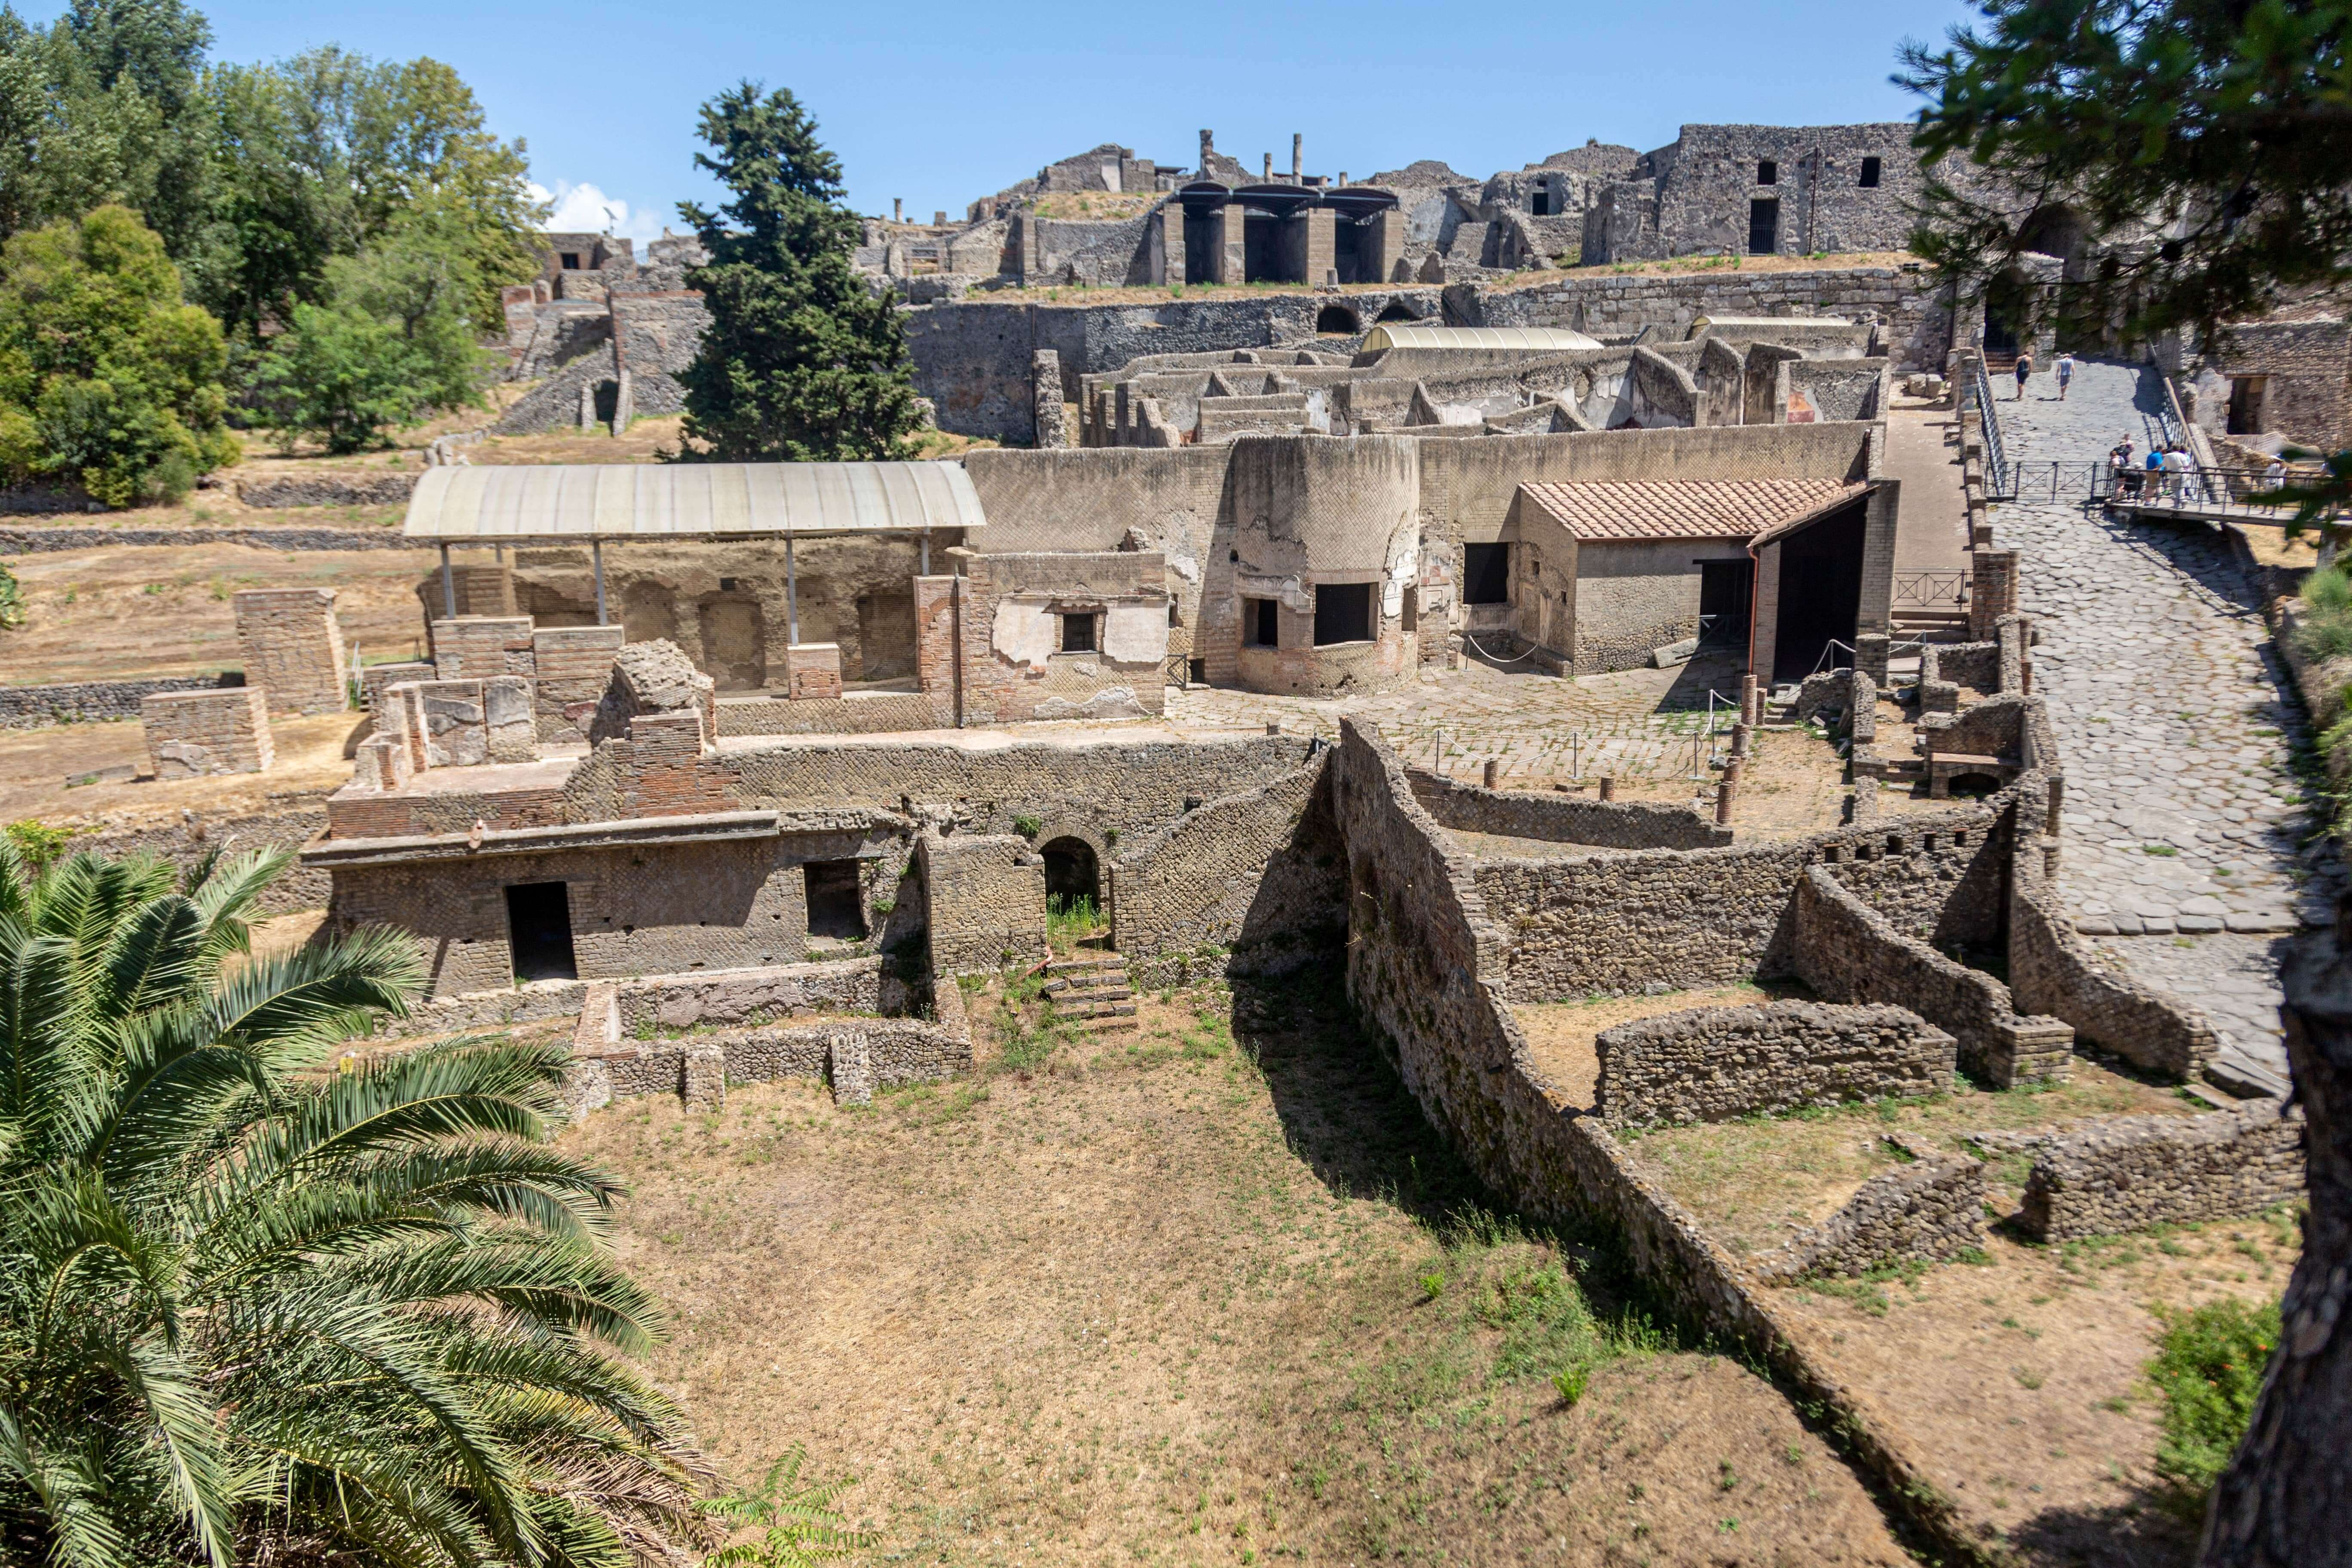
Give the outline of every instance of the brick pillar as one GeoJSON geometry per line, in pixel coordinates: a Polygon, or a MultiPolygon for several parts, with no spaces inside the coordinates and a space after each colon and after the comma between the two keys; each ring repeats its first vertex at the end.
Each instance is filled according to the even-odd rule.
{"type": "Polygon", "coordinates": [[[274,751],[264,692],[259,687],[152,694],[142,699],[142,729],[152,765],[159,782],[209,774],[264,772],[274,763],[274,751]]]}
{"type": "Polygon", "coordinates": [[[918,675],[920,689],[932,700],[935,721],[940,727],[955,727],[961,723],[960,649],[955,576],[919,576],[913,579],[918,644],[918,675]]]}
{"type": "Polygon", "coordinates": [[[263,691],[272,710],[311,712],[341,710],[347,706],[344,646],[334,612],[335,590],[321,588],[242,590],[233,596],[236,630],[247,686],[263,691]]]}

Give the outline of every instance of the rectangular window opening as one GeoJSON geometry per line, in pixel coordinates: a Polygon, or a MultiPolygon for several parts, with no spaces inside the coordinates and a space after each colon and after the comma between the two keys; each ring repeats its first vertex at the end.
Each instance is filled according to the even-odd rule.
{"type": "Polygon", "coordinates": [[[1859,184],[1862,187],[1873,188],[1880,186],[1882,176],[1882,159],[1877,156],[1864,156],[1861,162],[1859,184]]]}
{"type": "Polygon", "coordinates": [[[1244,601],[1244,642],[1246,646],[1272,648],[1279,647],[1278,601],[1269,598],[1248,598],[1244,601]]]}
{"type": "Polygon", "coordinates": [[[525,982],[547,979],[578,979],[566,883],[556,881],[508,886],[504,890],[509,918],[511,963],[515,979],[525,982]]]}
{"type": "Polygon", "coordinates": [[[562,252],[560,257],[562,269],[570,270],[581,269],[581,258],[579,254],[574,252],[562,252]]]}
{"type": "Polygon", "coordinates": [[[1319,584],[1316,592],[1314,643],[1318,646],[1373,641],[1372,604],[1374,584],[1319,584]]]}
{"type": "Polygon", "coordinates": [[[1417,586],[1408,585],[1403,590],[1402,599],[1401,631],[1409,634],[1417,633],[1417,586]]]}
{"type": "Polygon", "coordinates": [[[1088,653],[1096,651],[1096,616],[1091,612],[1062,615],[1062,651],[1066,653],[1088,653]]]}
{"type": "Polygon", "coordinates": [[[1772,185],[1777,184],[1778,169],[1777,162],[1770,160],[1763,160],[1759,162],[1756,183],[1762,185],[1772,185]]]}
{"type": "Polygon", "coordinates": [[[1509,600],[1509,546],[1508,542],[1465,544],[1464,602],[1470,605],[1507,604],[1509,600]]]}
{"type": "Polygon", "coordinates": [[[1192,685],[1207,685],[1205,658],[1192,658],[1188,661],[1188,680],[1192,685]]]}
{"type": "Polygon", "coordinates": [[[858,940],[866,936],[858,860],[833,860],[804,863],[805,898],[809,936],[843,940],[858,940]]]}
{"type": "Polygon", "coordinates": [[[1780,204],[1777,198],[1759,198],[1751,200],[1748,253],[1755,255],[1776,255],[1778,248],[1778,225],[1780,204]]]}

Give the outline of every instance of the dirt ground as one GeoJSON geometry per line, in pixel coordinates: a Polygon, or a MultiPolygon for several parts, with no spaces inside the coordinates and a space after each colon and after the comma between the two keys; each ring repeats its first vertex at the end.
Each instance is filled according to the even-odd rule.
{"type": "Polygon", "coordinates": [[[1992,1236],[1982,1264],[1951,1262],[1879,1280],[1776,1291],[1784,1309],[1824,1331],[1837,1375],[1879,1404],[1933,1455],[1935,1476],[1984,1539],[2005,1539],[2031,1563],[2076,1568],[2173,1568],[2193,1560],[2199,1521],[2159,1489],[2153,1472],[2161,1404],[2142,1375],[2163,1326],[2157,1313],[2226,1296],[2276,1300],[2297,1258],[2300,1230],[2290,1210],[2265,1216],[2041,1247],[1992,1236]]]}
{"type": "Polygon", "coordinates": [[[1477,1217],[1475,1194],[1382,1062],[1348,1026],[1329,982],[1307,977],[1228,1000],[1215,990],[1146,998],[1138,1033],[1062,1038],[1013,1028],[972,1080],[882,1096],[871,1110],[837,1110],[814,1084],[737,1086],[720,1113],[688,1115],[667,1099],[614,1107],[567,1134],[567,1143],[635,1183],[618,1222],[621,1253],[673,1308],[677,1334],[654,1363],[731,1476],[749,1478],[795,1440],[809,1445],[812,1475],[859,1477],[843,1506],[881,1533],[866,1561],[963,1563],[1363,1562],[1817,1564],[1905,1562],[1870,1494],[1775,1388],[1730,1360],[1677,1347],[1627,1306],[1613,1258],[1477,1217]],[[1600,1362],[1572,1406],[1548,1380],[1576,1344],[1600,1362]]]}
{"type": "Polygon", "coordinates": [[[276,763],[268,772],[157,783],[152,777],[141,724],[135,720],[67,724],[32,730],[0,731],[0,822],[36,818],[55,826],[131,826],[167,820],[192,810],[208,820],[254,813],[292,795],[315,800],[349,782],[352,765],[343,751],[365,715],[351,712],[271,721],[276,763]]]}
{"type": "Polygon", "coordinates": [[[234,594],[244,588],[333,587],[347,651],[355,646],[368,664],[409,658],[421,647],[424,620],[415,587],[435,570],[438,557],[431,551],[278,552],[230,544],[118,547],[26,554],[9,562],[26,597],[26,624],[0,637],[0,682],[16,685],[204,674],[242,666],[235,631],[234,594]]]}
{"type": "Polygon", "coordinates": [[[1663,1014],[1693,1009],[1753,1005],[1773,1000],[1811,998],[1810,990],[1795,981],[1774,981],[1647,995],[1597,998],[1584,1001],[1512,1005],[1512,1013],[1528,1037],[1530,1054],[1553,1084],[1556,1103],[1589,1110],[1593,1107],[1598,1075],[1597,1036],[1611,1027],[1663,1014]]]}
{"type": "MultiPolygon", "coordinates": [[[[1948,1094],[1684,1127],[1624,1130],[1618,1134],[1720,1241],[1740,1254],[1779,1247],[1791,1230],[1816,1224],[1845,1202],[1864,1181],[1898,1163],[1884,1135],[1895,1132],[1958,1152],[1975,1152],[1965,1141],[1969,1133],[2062,1128],[2082,1118],[2122,1114],[2197,1114],[2211,1109],[2168,1087],[2144,1082],[2078,1056],[2071,1083],[1984,1091],[1959,1079],[1948,1094]]],[[[1988,1205],[2002,1215],[2015,1211],[2031,1161],[2007,1154],[1988,1164],[1988,1205]]]]}

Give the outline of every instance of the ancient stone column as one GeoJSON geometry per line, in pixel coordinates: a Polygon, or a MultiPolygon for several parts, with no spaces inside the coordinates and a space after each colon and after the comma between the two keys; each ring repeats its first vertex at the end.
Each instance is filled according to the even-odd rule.
{"type": "Polygon", "coordinates": [[[1069,445],[1057,351],[1039,350],[1033,353],[1033,393],[1035,426],[1035,446],[1040,448],[1062,448],[1069,445]]]}

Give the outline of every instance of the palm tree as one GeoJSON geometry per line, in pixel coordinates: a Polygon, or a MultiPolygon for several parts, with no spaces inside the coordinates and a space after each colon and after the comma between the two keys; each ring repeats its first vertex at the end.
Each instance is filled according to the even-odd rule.
{"type": "Polygon", "coordinates": [[[236,1562],[628,1568],[712,1539],[693,1499],[707,1473],[670,1402],[606,1353],[643,1349],[658,1329],[654,1303],[614,1265],[604,1242],[615,1183],[550,1149],[562,1051],[500,1038],[456,1040],[366,1058],[334,1054],[382,1013],[402,1014],[421,983],[412,944],[383,931],[257,959],[243,918],[287,857],[211,858],[182,874],[155,860],[74,856],[35,874],[0,841],[0,1562],[79,1568],[236,1562]]]}

